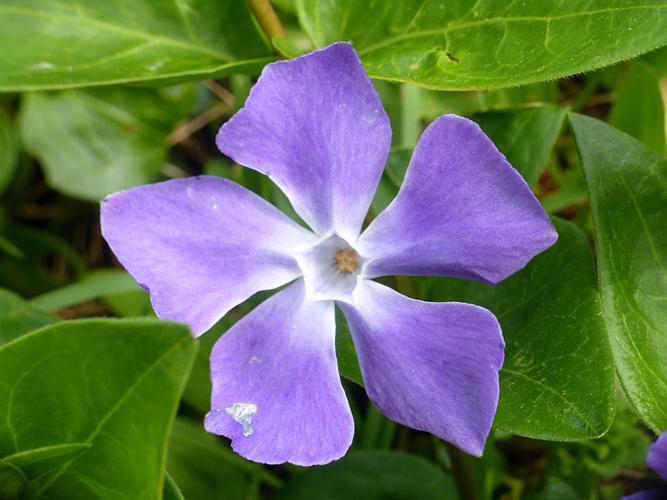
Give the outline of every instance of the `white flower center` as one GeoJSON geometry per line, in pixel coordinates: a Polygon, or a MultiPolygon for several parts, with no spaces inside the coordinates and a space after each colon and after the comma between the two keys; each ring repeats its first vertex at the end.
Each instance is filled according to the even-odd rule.
{"type": "Polygon", "coordinates": [[[332,235],[323,239],[296,258],[303,272],[307,297],[312,300],[338,300],[350,302],[352,294],[356,286],[363,267],[363,262],[361,257],[347,241],[336,235],[332,235]]]}

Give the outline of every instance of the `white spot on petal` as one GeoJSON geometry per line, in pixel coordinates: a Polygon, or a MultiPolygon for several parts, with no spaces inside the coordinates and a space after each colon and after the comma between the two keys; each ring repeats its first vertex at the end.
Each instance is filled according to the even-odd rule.
{"type": "Polygon", "coordinates": [[[193,195],[193,190],[191,186],[188,186],[186,190],[187,195],[190,199],[193,195]]]}
{"type": "Polygon", "coordinates": [[[257,412],[257,405],[250,403],[234,403],[232,406],[225,408],[225,411],[238,423],[243,427],[243,436],[248,436],[252,435],[254,431],[251,427],[252,416],[257,412]]]}
{"type": "Polygon", "coordinates": [[[257,356],[253,356],[249,359],[249,363],[252,365],[259,363],[262,360],[257,356]]]}

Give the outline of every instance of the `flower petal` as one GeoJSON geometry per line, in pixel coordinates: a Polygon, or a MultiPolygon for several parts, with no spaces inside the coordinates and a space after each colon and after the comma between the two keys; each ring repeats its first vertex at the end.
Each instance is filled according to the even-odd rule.
{"type": "Polygon", "coordinates": [[[321,236],[333,230],[348,241],[356,240],[386,161],[391,141],[391,129],[377,93],[370,82],[356,53],[349,43],[337,43],[289,61],[277,62],[266,66],[248,98],[245,107],[222,127],[217,138],[218,148],[237,162],[267,174],[287,195],[298,213],[321,236]]]}
{"type": "Polygon", "coordinates": [[[340,303],[350,326],[368,396],[387,417],[413,428],[430,432],[455,445],[470,454],[481,455],[496,411],[499,391],[498,372],[502,364],[504,344],[499,324],[493,314],[484,308],[462,303],[431,303],[410,299],[383,285],[367,280],[356,289],[354,305],[340,303]]]}
{"type": "Polygon", "coordinates": [[[474,122],[454,115],[447,115],[438,119],[427,128],[415,150],[403,184],[395,200],[372,223],[360,238],[358,249],[367,262],[366,275],[372,277],[392,274],[425,275],[448,275],[496,283],[520,269],[534,256],[552,245],[557,240],[557,235],[546,214],[524,180],[474,122]]]}
{"type": "Polygon", "coordinates": [[[647,463],[662,479],[667,480],[667,432],[660,435],[656,442],[653,443],[649,449],[647,463]]]}
{"type": "Polygon", "coordinates": [[[101,211],[102,233],[120,262],[137,281],[150,292],[152,304],[159,317],[189,324],[195,334],[202,334],[230,309],[258,291],[278,287],[298,277],[301,271],[292,256],[295,250],[313,243],[315,236],[292,221],[278,210],[250,191],[228,180],[214,177],[196,177],[168,181],[115,193],[104,200],[101,211]]]}
{"type": "Polygon", "coordinates": [[[651,489],[637,492],[630,495],[625,496],[620,500],[665,500],[667,497],[667,492],[663,489],[651,489]]]}
{"type": "Polygon", "coordinates": [[[246,458],[259,462],[273,464],[288,462],[300,465],[323,464],[344,456],[353,439],[353,420],[338,374],[334,343],[335,329],[334,305],[333,301],[306,301],[303,280],[299,280],[263,303],[241,320],[218,340],[211,354],[212,408],[206,418],[205,426],[208,431],[231,438],[234,450],[246,458]],[[250,413],[251,421],[244,419],[250,413]]]}

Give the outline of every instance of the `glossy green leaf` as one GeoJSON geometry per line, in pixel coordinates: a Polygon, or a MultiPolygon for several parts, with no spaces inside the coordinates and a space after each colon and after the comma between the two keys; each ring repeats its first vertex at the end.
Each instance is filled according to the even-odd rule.
{"type": "Polygon", "coordinates": [[[84,91],[66,91],[52,94],[38,93],[26,94],[20,117],[20,128],[26,149],[43,164],[49,186],[73,197],[96,201],[113,192],[155,180],[167,157],[168,146],[167,139],[177,121],[183,117],[183,100],[190,101],[191,94],[172,94],[164,90],[117,88],[106,88],[84,91]]]}
{"type": "Polygon", "coordinates": [[[581,115],[571,115],[570,119],[581,158],[590,195],[596,239],[598,271],[605,317],[619,377],[629,399],[644,421],[657,432],[662,432],[667,426],[667,290],[667,234],[665,222],[665,208],[667,204],[667,162],[638,141],[606,124],[595,119],[581,115]]]}
{"type": "Polygon", "coordinates": [[[663,101],[660,89],[660,77],[657,71],[647,63],[636,61],[630,67],[622,83],[621,88],[611,110],[609,118],[609,123],[639,140],[661,155],[665,154],[665,113],[663,101]]]}
{"type": "Polygon", "coordinates": [[[0,109],[0,194],[6,189],[14,174],[18,161],[19,145],[18,136],[14,124],[4,112],[0,109]]]}
{"type": "Polygon", "coordinates": [[[566,112],[563,108],[548,106],[542,106],[500,111],[492,111],[473,115],[472,119],[477,122],[508,160],[522,175],[530,186],[535,185],[546,164],[551,151],[560,131],[566,112]]]}
{"type": "Polygon", "coordinates": [[[457,498],[452,479],[439,468],[423,458],[418,456],[399,452],[377,451],[351,452],[341,459],[322,467],[311,468],[292,478],[278,494],[277,498],[283,500],[309,500],[315,498],[325,498],[329,500],[346,500],[356,498],[371,500],[395,499],[408,500],[457,498]]]}
{"type": "Polygon", "coordinates": [[[110,3],[91,0],[74,0],[69,2],[6,0],[0,5],[0,44],[6,57],[0,57],[0,91],[14,91],[54,89],[119,83],[212,78],[232,72],[255,71],[270,60],[270,52],[251,19],[245,3],[237,0],[202,0],[169,2],[148,0],[121,0],[110,3]]]}
{"type": "Polygon", "coordinates": [[[89,498],[113,498],[154,499],[162,496],[164,461],[169,430],[196,348],[185,326],[154,320],[105,320],[99,319],[63,322],[24,336],[0,347],[0,449],[0,457],[23,455],[50,448],[47,459],[21,467],[29,481],[30,494],[34,497],[54,499],[89,498]],[[68,453],[51,453],[59,447],[68,453]]]}
{"type": "Polygon", "coordinates": [[[35,307],[21,297],[7,290],[0,289],[0,345],[10,341],[22,335],[31,331],[56,322],[59,319],[35,307]]]}
{"type": "Polygon", "coordinates": [[[80,281],[57,289],[34,298],[30,302],[32,307],[46,311],[55,311],[90,300],[104,296],[124,293],[135,292],[141,290],[135,280],[125,271],[113,269],[92,271],[80,281]]]}
{"type": "Polygon", "coordinates": [[[560,237],[555,245],[535,258],[522,270],[495,286],[477,282],[447,278],[430,278],[425,296],[430,300],[468,302],[488,308],[495,314],[501,325],[506,344],[505,359],[500,378],[500,401],[494,425],[499,429],[534,438],[554,440],[572,440],[596,437],[605,433],[613,419],[615,402],[612,359],[601,314],[600,300],[590,248],[583,232],[572,224],[556,218],[554,222],[560,237]]]}
{"type": "Polygon", "coordinates": [[[592,0],[587,2],[573,2],[533,0],[525,2],[472,2],[468,0],[387,0],[369,3],[356,0],[298,0],[300,22],[317,47],[339,40],[352,40],[371,77],[404,82],[412,82],[429,87],[452,90],[497,88],[553,79],[598,68],[648,51],[667,43],[667,5],[665,1],[592,0]]]}

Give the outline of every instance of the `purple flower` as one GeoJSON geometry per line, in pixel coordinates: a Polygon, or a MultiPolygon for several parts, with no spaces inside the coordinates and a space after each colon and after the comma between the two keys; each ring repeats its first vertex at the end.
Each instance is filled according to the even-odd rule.
{"type": "Polygon", "coordinates": [[[183,178],[113,194],[102,205],[102,230],[118,259],[149,293],[157,315],[189,324],[196,336],[207,330],[229,310],[258,291],[288,285],[242,319],[217,342],[211,354],[212,408],[205,419],[206,430],[232,438],[232,447],[245,458],[266,463],[322,464],[343,456],[353,439],[353,420],[338,373],[335,352],[335,303],[344,311],[352,333],[369,397],[391,420],[433,433],[471,454],[481,455],[496,410],[504,344],[498,322],[489,310],[463,303],[431,303],[410,299],[371,279],[394,274],[455,276],[495,283],[509,276],[558,238],[546,214],[524,181],[474,122],[452,115],[440,117],[427,128],[415,150],[402,187],[393,203],[359,235],[389,152],[392,133],[386,113],[354,50],[349,44],[338,43],[299,58],[267,65],[243,108],[221,128],[216,141],[222,153],[269,176],[286,195],[312,232],[301,227],[255,194],[226,179],[210,177],[183,178]]]}
{"type": "MultiPolygon", "coordinates": [[[[649,449],[647,460],[648,464],[658,475],[663,481],[667,481],[667,432],[665,432],[653,443],[649,449]]],[[[663,500],[667,499],[667,483],[663,483],[661,487],[653,488],[638,492],[628,496],[623,497],[624,500],[663,500]]]]}

